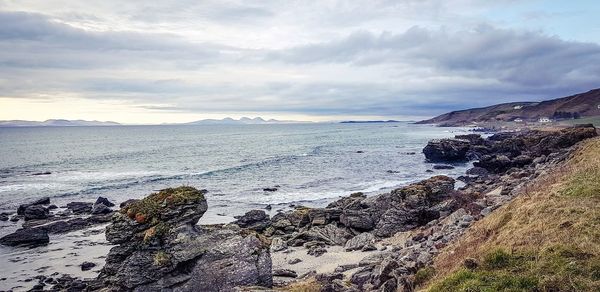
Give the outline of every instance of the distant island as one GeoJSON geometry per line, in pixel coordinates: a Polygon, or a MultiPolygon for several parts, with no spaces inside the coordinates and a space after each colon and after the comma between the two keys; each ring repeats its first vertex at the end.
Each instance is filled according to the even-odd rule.
{"type": "MultiPolygon", "coordinates": [[[[66,120],[68,119],[51,119],[44,121],[12,120],[0,121],[0,127],[58,127],[81,126],[116,126],[125,125],[116,122],[108,121],[66,120]]],[[[221,119],[206,119],[183,123],[165,123],[160,125],[229,125],[252,124],[280,124],[303,123],[309,123],[309,122],[286,120],[282,120],[270,119],[266,120],[260,117],[251,118],[243,117],[237,120],[229,117],[221,119]]]]}
{"type": "Polygon", "coordinates": [[[55,119],[48,119],[50,120],[40,121],[14,120],[0,121],[0,127],[58,127],[81,126],[115,126],[122,125],[118,123],[110,121],[97,121],[77,120],[55,119]]]}
{"type": "Polygon", "coordinates": [[[397,123],[400,121],[394,120],[369,120],[365,121],[345,121],[339,122],[344,124],[349,123],[397,123]]]}
{"type": "Polygon", "coordinates": [[[260,117],[251,118],[243,117],[237,120],[229,117],[221,119],[206,119],[185,123],[181,125],[191,125],[214,124],[279,124],[302,123],[310,123],[308,122],[288,120],[282,120],[270,119],[266,120],[260,117]]]}
{"type": "Polygon", "coordinates": [[[586,117],[596,117],[600,116],[600,89],[595,89],[587,92],[565,97],[539,102],[520,102],[506,103],[480,108],[476,108],[450,112],[424,121],[417,122],[417,124],[437,124],[441,126],[464,126],[479,123],[516,122],[516,123],[531,122],[537,122],[546,123],[561,120],[578,119],[586,117]]]}

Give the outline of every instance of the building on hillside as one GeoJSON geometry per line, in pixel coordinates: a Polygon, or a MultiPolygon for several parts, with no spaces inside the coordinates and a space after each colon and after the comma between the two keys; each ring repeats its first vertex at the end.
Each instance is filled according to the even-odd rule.
{"type": "Polygon", "coordinates": [[[552,122],[552,120],[546,117],[541,117],[543,118],[539,118],[538,122],[541,123],[548,123],[552,122]]]}
{"type": "Polygon", "coordinates": [[[514,122],[518,123],[522,123],[523,121],[523,119],[519,118],[517,118],[513,120],[514,122]]]}
{"type": "Polygon", "coordinates": [[[523,106],[521,105],[517,105],[513,107],[514,110],[518,110],[523,108],[523,106]]]}

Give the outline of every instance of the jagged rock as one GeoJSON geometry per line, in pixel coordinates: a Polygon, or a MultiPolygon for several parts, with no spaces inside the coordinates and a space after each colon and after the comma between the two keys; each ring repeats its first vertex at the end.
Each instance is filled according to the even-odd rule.
{"type": "Polygon", "coordinates": [[[119,244],[110,250],[106,263],[96,281],[113,290],[152,291],[232,291],[233,287],[257,285],[268,287],[272,286],[271,260],[269,252],[269,245],[253,232],[234,226],[223,226],[203,227],[195,225],[207,209],[205,191],[199,191],[190,187],[181,187],[174,189],[167,189],[151,195],[140,201],[132,203],[113,216],[113,223],[106,228],[106,237],[112,244],[119,244]]]}
{"type": "Polygon", "coordinates": [[[290,260],[289,259],[288,264],[292,265],[302,262],[302,260],[298,258],[295,258],[290,260]]]}
{"type": "Polygon", "coordinates": [[[292,270],[286,269],[275,269],[277,270],[273,270],[273,276],[286,277],[295,278],[298,276],[296,272],[292,270]]]}
{"type": "Polygon", "coordinates": [[[445,170],[454,169],[455,167],[451,165],[448,165],[438,164],[433,166],[433,169],[440,170],[445,170]]]}
{"type": "Polygon", "coordinates": [[[372,230],[375,226],[376,223],[371,216],[371,212],[364,210],[344,210],[340,218],[340,222],[349,228],[353,228],[358,230],[367,231],[372,230]]]}
{"type": "Polygon", "coordinates": [[[346,242],[345,247],[344,247],[346,251],[350,251],[359,250],[368,245],[372,244],[375,238],[373,234],[366,232],[357,235],[351,239],[346,242]]]}
{"type": "Polygon", "coordinates": [[[9,220],[9,216],[6,214],[0,214],[0,221],[7,221],[9,220]]]}
{"type": "Polygon", "coordinates": [[[463,161],[467,160],[467,153],[470,149],[470,141],[451,139],[441,139],[439,140],[430,141],[423,150],[423,154],[424,153],[427,160],[431,162],[459,161],[463,161]]]}
{"type": "Polygon", "coordinates": [[[475,167],[468,169],[466,172],[467,175],[481,176],[485,176],[489,174],[489,173],[485,168],[479,167],[475,167]]]}
{"type": "Polygon", "coordinates": [[[393,277],[392,273],[395,269],[399,267],[399,263],[395,259],[391,257],[387,257],[378,265],[374,269],[370,280],[372,284],[376,287],[378,287],[385,282],[393,277]]]}
{"type": "Polygon", "coordinates": [[[375,245],[371,244],[366,244],[368,245],[363,246],[361,249],[362,252],[373,251],[377,250],[377,247],[375,245]]]}
{"type": "Polygon", "coordinates": [[[496,173],[500,173],[505,171],[512,167],[512,162],[508,156],[504,155],[486,155],[482,157],[481,156],[480,161],[474,163],[475,167],[480,167],[492,172],[496,173]]]}
{"type": "Polygon", "coordinates": [[[269,216],[262,210],[252,210],[239,217],[236,221],[232,222],[240,227],[258,231],[262,231],[266,229],[270,224],[269,216]]]}
{"type": "Polygon", "coordinates": [[[365,267],[351,275],[350,282],[358,286],[359,287],[361,287],[366,283],[370,281],[371,277],[372,268],[369,267],[365,267]]]}
{"type": "Polygon", "coordinates": [[[41,198],[36,200],[30,203],[20,205],[17,210],[17,215],[24,215],[25,209],[30,206],[39,205],[46,205],[50,204],[50,198],[48,197],[43,197],[41,198]]]}
{"type": "Polygon", "coordinates": [[[0,244],[9,246],[26,245],[40,245],[49,243],[49,238],[48,233],[40,229],[30,228],[26,228],[24,229],[19,229],[15,232],[0,238],[0,244]]]}
{"type": "Polygon", "coordinates": [[[93,207],[93,203],[89,202],[71,202],[67,204],[67,208],[71,210],[74,214],[82,214],[89,213],[91,212],[93,207]]]}
{"type": "Polygon", "coordinates": [[[282,251],[286,249],[287,249],[287,245],[285,241],[281,238],[280,237],[276,237],[272,239],[271,244],[271,251],[274,252],[282,251]]]}
{"type": "Polygon", "coordinates": [[[47,219],[49,214],[49,210],[45,207],[41,205],[30,205],[25,208],[23,212],[24,219],[27,221],[28,220],[32,220],[47,219]]]}
{"type": "Polygon", "coordinates": [[[112,210],[107,206],[103,203],[95,203],[93,206],[91,213],[92,214],[96,215],[97,214],[107,214],[112,212],[112,210]]]}
{"type": "Polygon", "coordinates": [[[70,232],[87,228],[94,225],[107,223],[111,221],[112,214],[104,214],[94,215],[84,218],[75,218],[67,220],[53,222],[34,228],[36,229],[40,229],[51,234],[58,234],[70,232]]]}
{"type": "Polygon", "coordinates": [[[91,262],[83,262],[80,266],[82,271],[86,271],[91,269],[96,266],[96,264],[91,262]]]}
{"type": "Polygon", "coordinates": [[[108,207],[114,207],[115,205],[114,203],[110,202],[107,198],[103,197],[98,197],[95,203],[96,204],[103,204],[108,207]]]}
{"type": "Polygon", "coordinates": [[[308,249],[307,254],[313,256],[318,257],[322,255],[328,251],[325,248],[317,246],[313,246],[308,249]]]}

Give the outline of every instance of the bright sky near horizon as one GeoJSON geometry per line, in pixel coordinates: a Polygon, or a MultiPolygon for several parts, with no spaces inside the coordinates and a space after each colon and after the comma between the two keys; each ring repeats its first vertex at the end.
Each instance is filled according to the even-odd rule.
{"type": "Polygon", "coordinates": [[[258,116],[269,118],[319,121],[349,119],[410,119],[431,116],[452,110],[511,101],[538,100],[560,97],[600,87],[600,3],[590,0],[572,1],[550,0],[470,0],[274,1],[183,0],[169,1],[0,0],[0,119],[44,120],[53,118],[103,120],[131,123],[185,122],[207,118],[258,116]]]}

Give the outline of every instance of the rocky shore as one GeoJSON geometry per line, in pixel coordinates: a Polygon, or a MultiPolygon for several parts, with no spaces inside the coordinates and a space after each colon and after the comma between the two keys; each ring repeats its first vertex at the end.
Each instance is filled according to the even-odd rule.
{"type": "Polygon", "coordinates": [[[270,218],[263,210],[252,210],[230,224],[205,226],[196,225],[208,208],[204,195],[207,191],[184,187],[163,190],[140,200],[130,200],[121,204],[119,210],[113,210],[113,204],[102,197],[94,203],[71,203],[63,208],[53,208],[48,198],[20,206],[15,214],[3,214],[9,220],[24,220],[22,228],[0,239],[2,245],[43,245],[49,242],[49,234],[62,233],[108,224],[105,230],[106,239],[113,245],[98,276],[93,279],[77,279],[68,275],[40,277],[33,290],[102,291],[259,291],[303,285],[309,291],[412,291],[420,279],[417,271],[429,265],[442,248],[455,241],[474,222],[486,216],[519,194],[528,182],[560,164],[568,157],[572,146],[583,140],[597,136],[597,130],[590,124],[551,132],[531,130],[495,134],[487,138],[474,134],[457,136],[453,139],[430,141],[423,151],[428,161],[446,164],[474,161],[474,167],[458,178],[464,185],[458,188],[456,179],[445,176],[436,176],[381,194],[372,196],[356,193],[335,201],[323,208],[311,208],[296,206],[293,210],[280,212],[270,218]]]}

